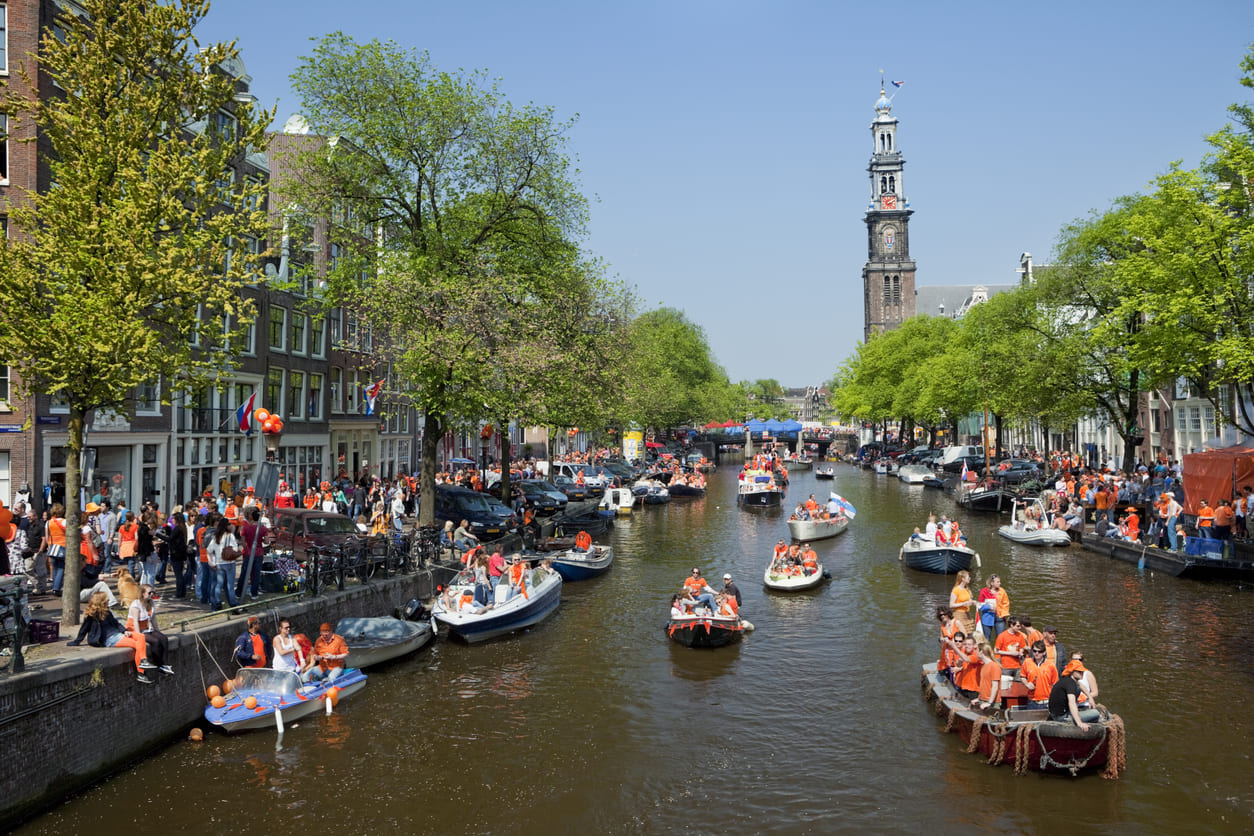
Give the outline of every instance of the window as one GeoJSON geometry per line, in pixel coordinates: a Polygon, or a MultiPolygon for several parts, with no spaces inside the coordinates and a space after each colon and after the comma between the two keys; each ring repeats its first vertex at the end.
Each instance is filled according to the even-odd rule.
{"type": "Polygon", "coordinates": [[[888,178],[888,193],[895,193],[895,176],[891,175],[888,178]]]}
{"type": "Polygon", "coordinates": [[[0,71],[8,71],[7,58],[7,9],[6,4],[0,3],[0,71]]]}
{"type": "Polygon", "coordinates": [[[285,351],[285,345],[287,314],[287,310],[281,307],[271,306],[270,311],[269,347],[274,350],[285,351]]]}
{"type": "Polygon", "coordinates": [[[1202,427],[1201,420],[1201,410],[1197,407],[1191,407],[1189,411],[1190,413],[1190,419],[1189,430],[1196,432],[1201,431],[1202,427]]]}
{"type": "Polygon", "coordinates": [[[347,404],[346,411],[351,414],[359,412],[358,405],[360,393],[359,378],[358,372],[354,370],[350,373],[347,387],[345,391],[347,404]]]}
{"type": "Polygon", "coordinates": [[[292,353],[301,354],[305,353],[305,315],[299,312],[293,311],[291,319],[291,349],[292,353]]]}
{"type": "Polygon", "coordinates": [[[307,416],[312,420],[320,420],[322,417],[322,401],[323,375],[312,372],[309,376],[309,390],[307,416]]]}
{"type": "Polygon", "coordinates": [[[329,326],[329,333],[332,349],[339,348],[342,341],[342,309],[337,307],[330,310],[328,316],[329,326]]]}
{"type": "Polygon", "coordinates": [[[320,314],[311,318],[310,325],[310,345],[309,352],[311,356],[318,357],[325,357],[324,335],[325,329],[325,321],[320,314]]]}
{"type": "Polygon", "coordinates": [[[290,410],[290,418],[299,419],[304,417],[303,411],[305,406],[304,395],[304,372],[292,370],[289,372],[290,410]]]}
{"type": "Polygon", "coordinates": [[[330,409],[332,414],[339,414],[343,412],[342,393],[343,370],[338,367],[331,367],[330,372],[330,409]]]}
{"type": "Polygon", "coordinates": [[[235,135],[236,121],[233,115],[225,111],[218,111],[215,115],[213,121],[213,126],[215,131],[223,140],[228,142],[233,141],[235,135]]]}
{"type": "MultiPolygon", "coordinates": [[[[237,382],[234,387],[235,403],[236,407],[246,404],[253,393],[254,389],[254,385],[247,383],[239,383],[237,382]]],[[[254,409],[261,408],[262,405],[254,403],[254,409]]]]}
{"type": "Polygon", "coordinates": [[[272,414],[283,415],[283,389],[285,376],[283,368],[271,367],[268,371],[265,395],[265,405],[272,414]]]}
{"type": "Polygon", "coordinates": [[[356,317],[351,313],[346,311],[344,317],[344,337],[343,342],[345,347],[351,350],[358,349],[358,325],[356,317]]]}
{"type": "Polygon", "coordinates": [[[256,323],[254,319],[248,326],[244,333],[243,340],[242,353],[246,355],[255,356],[256,352],[256,323]]]}
{"type": "Polygon", "coordinates": [[[0,181],[8,182],[9,177],[8,159],[7,116],[0,115],[0,181]]]}
{"type": "Polygon", "coordinates": [[[7,366],[0,366],[0,408],[8,409],[10,396],[10,368],[7,366]]]}
{"type": "Polygon", "coordinates": [[[161,408],[159,382],[154,380],[143,384],[136,389],[136,411],[140,413],[159,413],[161,408]]]}

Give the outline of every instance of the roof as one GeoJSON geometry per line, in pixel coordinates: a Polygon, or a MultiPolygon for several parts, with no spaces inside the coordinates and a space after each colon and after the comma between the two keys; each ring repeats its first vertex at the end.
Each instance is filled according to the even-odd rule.
{"type": "Polygon", "coordinates": [[[975,302],[977,298],[981,300],[1017,288],[1019,284],[992,285],[988,284],[968,285],[916,286],[916,314],[925,314],[931,316],[943,315],[952,318],[957,318],[966,312],[975,302]]]}

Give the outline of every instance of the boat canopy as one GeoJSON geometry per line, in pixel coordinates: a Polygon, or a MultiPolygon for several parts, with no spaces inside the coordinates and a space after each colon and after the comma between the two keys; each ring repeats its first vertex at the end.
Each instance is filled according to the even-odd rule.
{"type": "Polygon", "coordinates": [[[1245,485],[1254,485],[1254,448],[1239,446],[1188,454],[1183,457],[1182,477],[1186,495],[1183,505],[1186,514],[1196,514],[1199,500],[1204,499],[1214,508],[1220,500],[1238,496],[1245,485]]]}

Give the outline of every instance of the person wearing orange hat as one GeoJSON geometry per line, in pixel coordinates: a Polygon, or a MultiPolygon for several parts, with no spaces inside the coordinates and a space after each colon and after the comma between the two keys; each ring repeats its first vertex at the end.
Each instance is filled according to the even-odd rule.
{"type": "Polygon", "coordinates": [[[1079,709],[1078,701],[1081,691],[1080,682],[1083,678],[1086,670],[1082,662],[1072,660],[1067,663],[1058,681],[1051,690],[1048,701],[1049,720],[1063,722],[1070,720],[1082,731],[1087,732],[1089,728],[1089,723],[1100,720],[1100,713],[1094,708],[1079,709]]]}
{"type": "Polygon", "coordinates": [[[325,680],[331,683],[347,669],[345,661],[350,653],[345,641],[342,637],[334,633],[329,623],[321,623],[320,628],[320,635],[314,644],[314,654],[312,658],[319,664],[318,668],[311,670],[311,680],[325,680]]]}

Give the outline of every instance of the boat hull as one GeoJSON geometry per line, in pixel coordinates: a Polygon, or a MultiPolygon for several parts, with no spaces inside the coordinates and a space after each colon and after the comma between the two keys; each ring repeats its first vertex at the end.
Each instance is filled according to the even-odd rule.
{"type": "Polygon", "coordinates": [[[970,753],[979,752],[992,765],[1004,764],[1013,766],[1018,774],[1028,771],[1077,775],[1085,771],[1103,770],[1104,777],[1116,778],[1123,767],[1123,724],[1118,715],[1106,714],[1102,720],[1090,724],[1086,733],[1072,723],[1050,721],[1046,710],[1011,709],[1004,717],[996,717],[973,710],[956,692],[946,677],[937,673],[935,663],[923,667],[922,685],[926,698],[946,720],[945,730],[957,733],[970,753]]]}
{"type": "Polygon", "coordinates": [[[697,487],[689,485],[670,485],[668,489],[671,497],[680,498],[703,497],[706,492],[704,488],[697,487]]]}
{"type": "Polygon", "coordinates": [[[791,539],[801,541],[808,541],[835,537],[846,530],[850,520],[842,518],[825,520],[789,520],[788,523],[791,539]]]}
{"type": "Polygon", "coordinates": [[[743,507],[757,508],[774,507],[779,507],[781,503],[782,491],[776,490],[756,490],[738,494],[738,503],[743,507]]]}
{"type": "Polygon", "coordinates": [[[805,575],[789,575],[773,573],[770,566],[765,570],[763,583],[766,588],[776,591],[787,592],[801,591],[815,588],[821,584],[825,578],[823,567],[821,563],[813,574],[805,575]]]}
{"type": "Polygon", "coordinates": [[[935,574],[953,574],[959,571],[969,569],[975,555],[973,551],[965,547],[953,545],[937,545],[927,540],[910,540],[903,546],[900,555],[907,568],[935,574]]]}
{"type": "Polygon", "coordinates": [[[745,629],[738,618],[695,617],[672,618],[665,627],[668,637],[672,640],[687,647],[698,648],[714,648],[726,646],[740,640],[745,629]]]}
{"type": "Polygon", "coordinates": [[[968,491],[961,497],[960,502],[963,506],[973,511],[989,512],[1010,511],[1019,497],[1018,493],[998,488],[987,490],[968,491]]]}
{"type": "Polygon", "coordinates": [[[228,733],[276,728],[275,712],[281,711],[285,723],[325,710],[325,696],[331,687],[338,688],[338,698],[342,699],[351,696],[364,688],[367,678],[359,669],[351,668],[331,683],[319,682],[307,687],[305,693],[296,693],[289,689],[286,693],[248,688],[238,688],[226,697],[227,703],[223,708],[207,707],[204,712],[205,720],[228,733]],[[243,702],[249,697],[255,698],[258,704],[251,710],[243,702]]]}
{"type": "Polygon", "coordinates": [[[1014,542],[1027,545],[1068,547],[1071,543],[1071,538],[1067,532],[1052,528],[1030,529],[1032,530],[1017,529],[1009,525],[1002,525],[998,531],[999,535],[1014,542]]]}
{"type": "Polygon", "coordinates": [[[579,552],[574,549],[547,555],[553,562],[553,568],[560,574],[564,581],[578,581],[590,579],[605,573],[613,564],[613,548],[608,546],[594,545],[590,552],[579,552]]]}
{"type": "MultiPolygon", "coordinates": [[[[560,605],[562,580],[560,573],[554,572],[538,585],[532,588],[526,596],[515,594],[507,601],[499,605],[495,604],[493,609],[478,614],[450,611],[444,597],[438,598],[433,613],[438,621],[448,626],[451,634],[469,643],[476,643],[512,633],[538,623],[548,617],[560,605]]],[[[450,585],[448,595],[453,601],[460,595],[462,590],[473,585],[459,582],[450,585]]]]}
{"type": "Polygon", "coordinates": [[[1254,581],[1254,560],[1239,558],[1223,558],[1217,559],[1179,553],[1151,546],[1108,538],[1101,538],[1086,532],[1079,541],[1086,550],[1174,576],[1198,580],[1233,580],[1254,581]]]}
{"type": "Polygon", "coordinates": [[[834,480],[834,470],[830,469],[820,469],[822,468],[814,470],[814,478],[817,480],[834,480]]]}
{"type": "Polygon", "coordinates": [[[391,618],[345,618],[336,623],[335,633],[343,637],[349,649],[349,661],[354,667],[365,668],[413,653],[430,642],[435,635],[429,621],[414,622],[391,618]]]}

